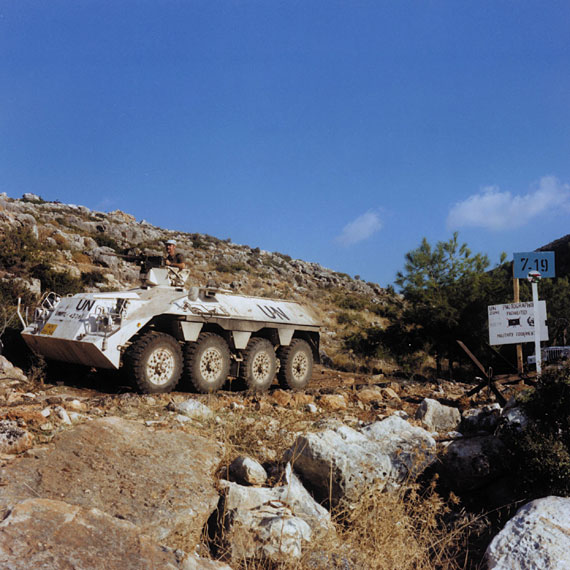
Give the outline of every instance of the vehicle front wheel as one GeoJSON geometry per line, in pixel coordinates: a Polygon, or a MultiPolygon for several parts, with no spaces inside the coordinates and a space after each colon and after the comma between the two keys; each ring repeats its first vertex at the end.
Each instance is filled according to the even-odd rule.
{"type": "Polygon", "coordinates": [[[205,332],[200,334],[197,341],[186,343],[184,354],[186,373],[195,389],[203,393],[210,393],[222,387],[229,375],[230,361],[230,352],[226,341],[218,334],[205,332]]]}
{"type": "Polygon", "coordinates": [[[149,331],[134,342],[129,348],[125,356],[125,365],[129,374],[134,380],[138,388],[144,393],[166,393],[172,391],[179,382],[183,367],[182,352],[178,343],[173,337],[167,334],[154,331],[149,331]]]}
{"type": "Polygon", "coordinates": [[[310,380],[312,375],[313,361],[313,355],[310,347],[307,342],[301,339],[293,339],[290,345],[282,347],[278,350],[278,355],[280,362],[280,367],[278,375],[279,384],[283,387],[288,387],[294,390],[299,390],[304,388],[310,380]]]}
{"type": "Polygon", "coordinates": [[[269,340],[262,338],[253,338],[249,343],[247,348],[244,353],[241,376],[245,381],[249,389],[254,392],[259,392],[266,391],[273,382],[276,373],[277,361],[274,348],[269,340]]]}

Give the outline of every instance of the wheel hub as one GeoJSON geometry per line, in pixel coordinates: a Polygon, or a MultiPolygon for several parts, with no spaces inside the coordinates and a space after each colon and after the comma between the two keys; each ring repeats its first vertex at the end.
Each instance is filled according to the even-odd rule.
{"type": "Polygon", "coordinates": [[[255,381],[261,381],[265,379],[270,371],[271,367],[271,362],[269,356],[265,352],[261,352],[254,356],[252,363],[252,375],[255,381]]]}
{"type": "Polygon", "coordinates": [[[297,353],[292,360],[292,373],[293,377],[297,380],[303,379],[307,372],[308,368],[308,361],[306,355],[302,353],[297,353]]]}
{"type": "Polygon", "coordinates": [[[209,348],[204,352],[200,361],[200,371],[203,378],[208,382],[213,382],[217,380],[223,368],[223,356],[221,352],[214,348],[209,348]]]}
{"type": "Polygon", "coordinates": [[[161,347],[153,351],[150,356],[147,363],[146,370],[149,381],[156,385],[164,385],[170,380],[175,369],[175,358],[171,351],[165,348],[161,347]]]}

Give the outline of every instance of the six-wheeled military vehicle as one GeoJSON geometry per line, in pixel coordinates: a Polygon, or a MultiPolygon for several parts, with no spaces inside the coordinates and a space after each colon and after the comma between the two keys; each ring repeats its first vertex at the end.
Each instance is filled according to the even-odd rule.
{"type": "Polygon", "coordinates": [[[183,378],[189,380],[196,390],[205,393],[220,389],[230,376],[242,378],[251,391],[264,391],[273,383],[276,374],[281,386],[298,389],[305,387],[311,378],[313,363],[319,359],[319,324],[313,310],[297,302],[240,295],[215,287],[186,287],[189,271],[163,266],[161,258],[146,258],[141,265],[141,287],[123,292],[107,292],[85,293],[64,297],[51,293],[45,295],[34,313],[32,322],[25,327],[21,335],[31,349],[49,359],[104,369],[124,369],[142,392],[150,393],[171,392],[183,378]]]}

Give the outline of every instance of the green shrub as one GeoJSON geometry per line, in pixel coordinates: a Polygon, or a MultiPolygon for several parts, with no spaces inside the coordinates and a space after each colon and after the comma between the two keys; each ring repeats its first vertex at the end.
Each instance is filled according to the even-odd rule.
{"type": "Polygon", "coordinates": [[[348,324],[352,322],[352,318],[351,314],[345,311],[341,311],[336,315],[336,319],[338,324],[348,324]]]}
{"type": "Polygon", "coordinates": [[[81,278],[73,276],[70,272],[59,272],[52,268],[49,264],[42,263],[33,267],[31,271],[32,276],[40,280],[42,291],[53,291],[61,295],[65,295],[74,294],[80,292],[84,289],[84,284],[81,278]]]}
{"type": "Polygon", "coordinates": [[[351,293],[338,292],[333,298],[333,303],[337,305],[340,308],[350,310],[361,310],[366,309],[369,304],[369,300],[362,295],[351,293]]]}
{"type": "Polygon", "coordinates": [[[114,239],[107,235],[103,233],[98,233],[93,236],[93,238],[97,244],[101,247],[109,247],[118,253],[122,253],[122,249],[114,239]]]}
{"type": "Polygon", "coordinates": [[[30,263],[39,261],[44,253],[44,249],[30,229],[22,227],[16,227],[9,229],[0,236],[0,268],[9,269],[23,269],[30,263]]]}
{"type": "Polygon", "coordinates": [[[514,480],[518,482],[519,493],[525,498],[532,498],[552,494],[562,496],[570,496],[570,367],[546,370],[533,390],[526,392],[520,401],[530,421],[522,431],[512,430],[507,433],[506,438],[512,451],[516,472],[514,480]]]}

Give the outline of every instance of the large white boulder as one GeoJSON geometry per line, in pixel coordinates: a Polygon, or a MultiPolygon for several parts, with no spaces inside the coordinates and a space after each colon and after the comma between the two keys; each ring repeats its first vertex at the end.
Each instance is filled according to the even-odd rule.
{"type": "Polygon", "coordinates": [[[306,485],[321,499],[330,499],[333,504],[344,498],[349,501],[357,500],[364,490],[372,485],[380,488],[396,488],[409,476],[413,476],[419,473],[435,459],[436,442],[426,430],[413,426],[399,416],[392,416],[382,421],[376,422],[360,430],[356,430],[337,422],[329,422],[327,429],[320,432],[300,435],[285,455],[285,459],[292,462],[295,471],[300,474],[306,485]]]}
{"type": "Polygon", "coordinates": [[[292,471],[291,466],[287,464],[284,485],[272,488],[243,486],[236,483],[222,480],[220,484],[224,497],[222,511],[224,515],[222,538],[230,550],[233,559],[237,561],[252,558],[267,558],[278,561],[288,557],[299,558],[305,544],[311,541],[313,537],[320,537],[334,534],[330,513],[313,499],[292,471]]]}
{"type": "Polygon", "coordinates": [[[570,498],[551,496],[535,500],[521,507],[516,514],[493,540],[488,547],[485,555],[489,570],[533,570],[537,569],[558,570],[567,570],[570,566],[570,498]]]}

